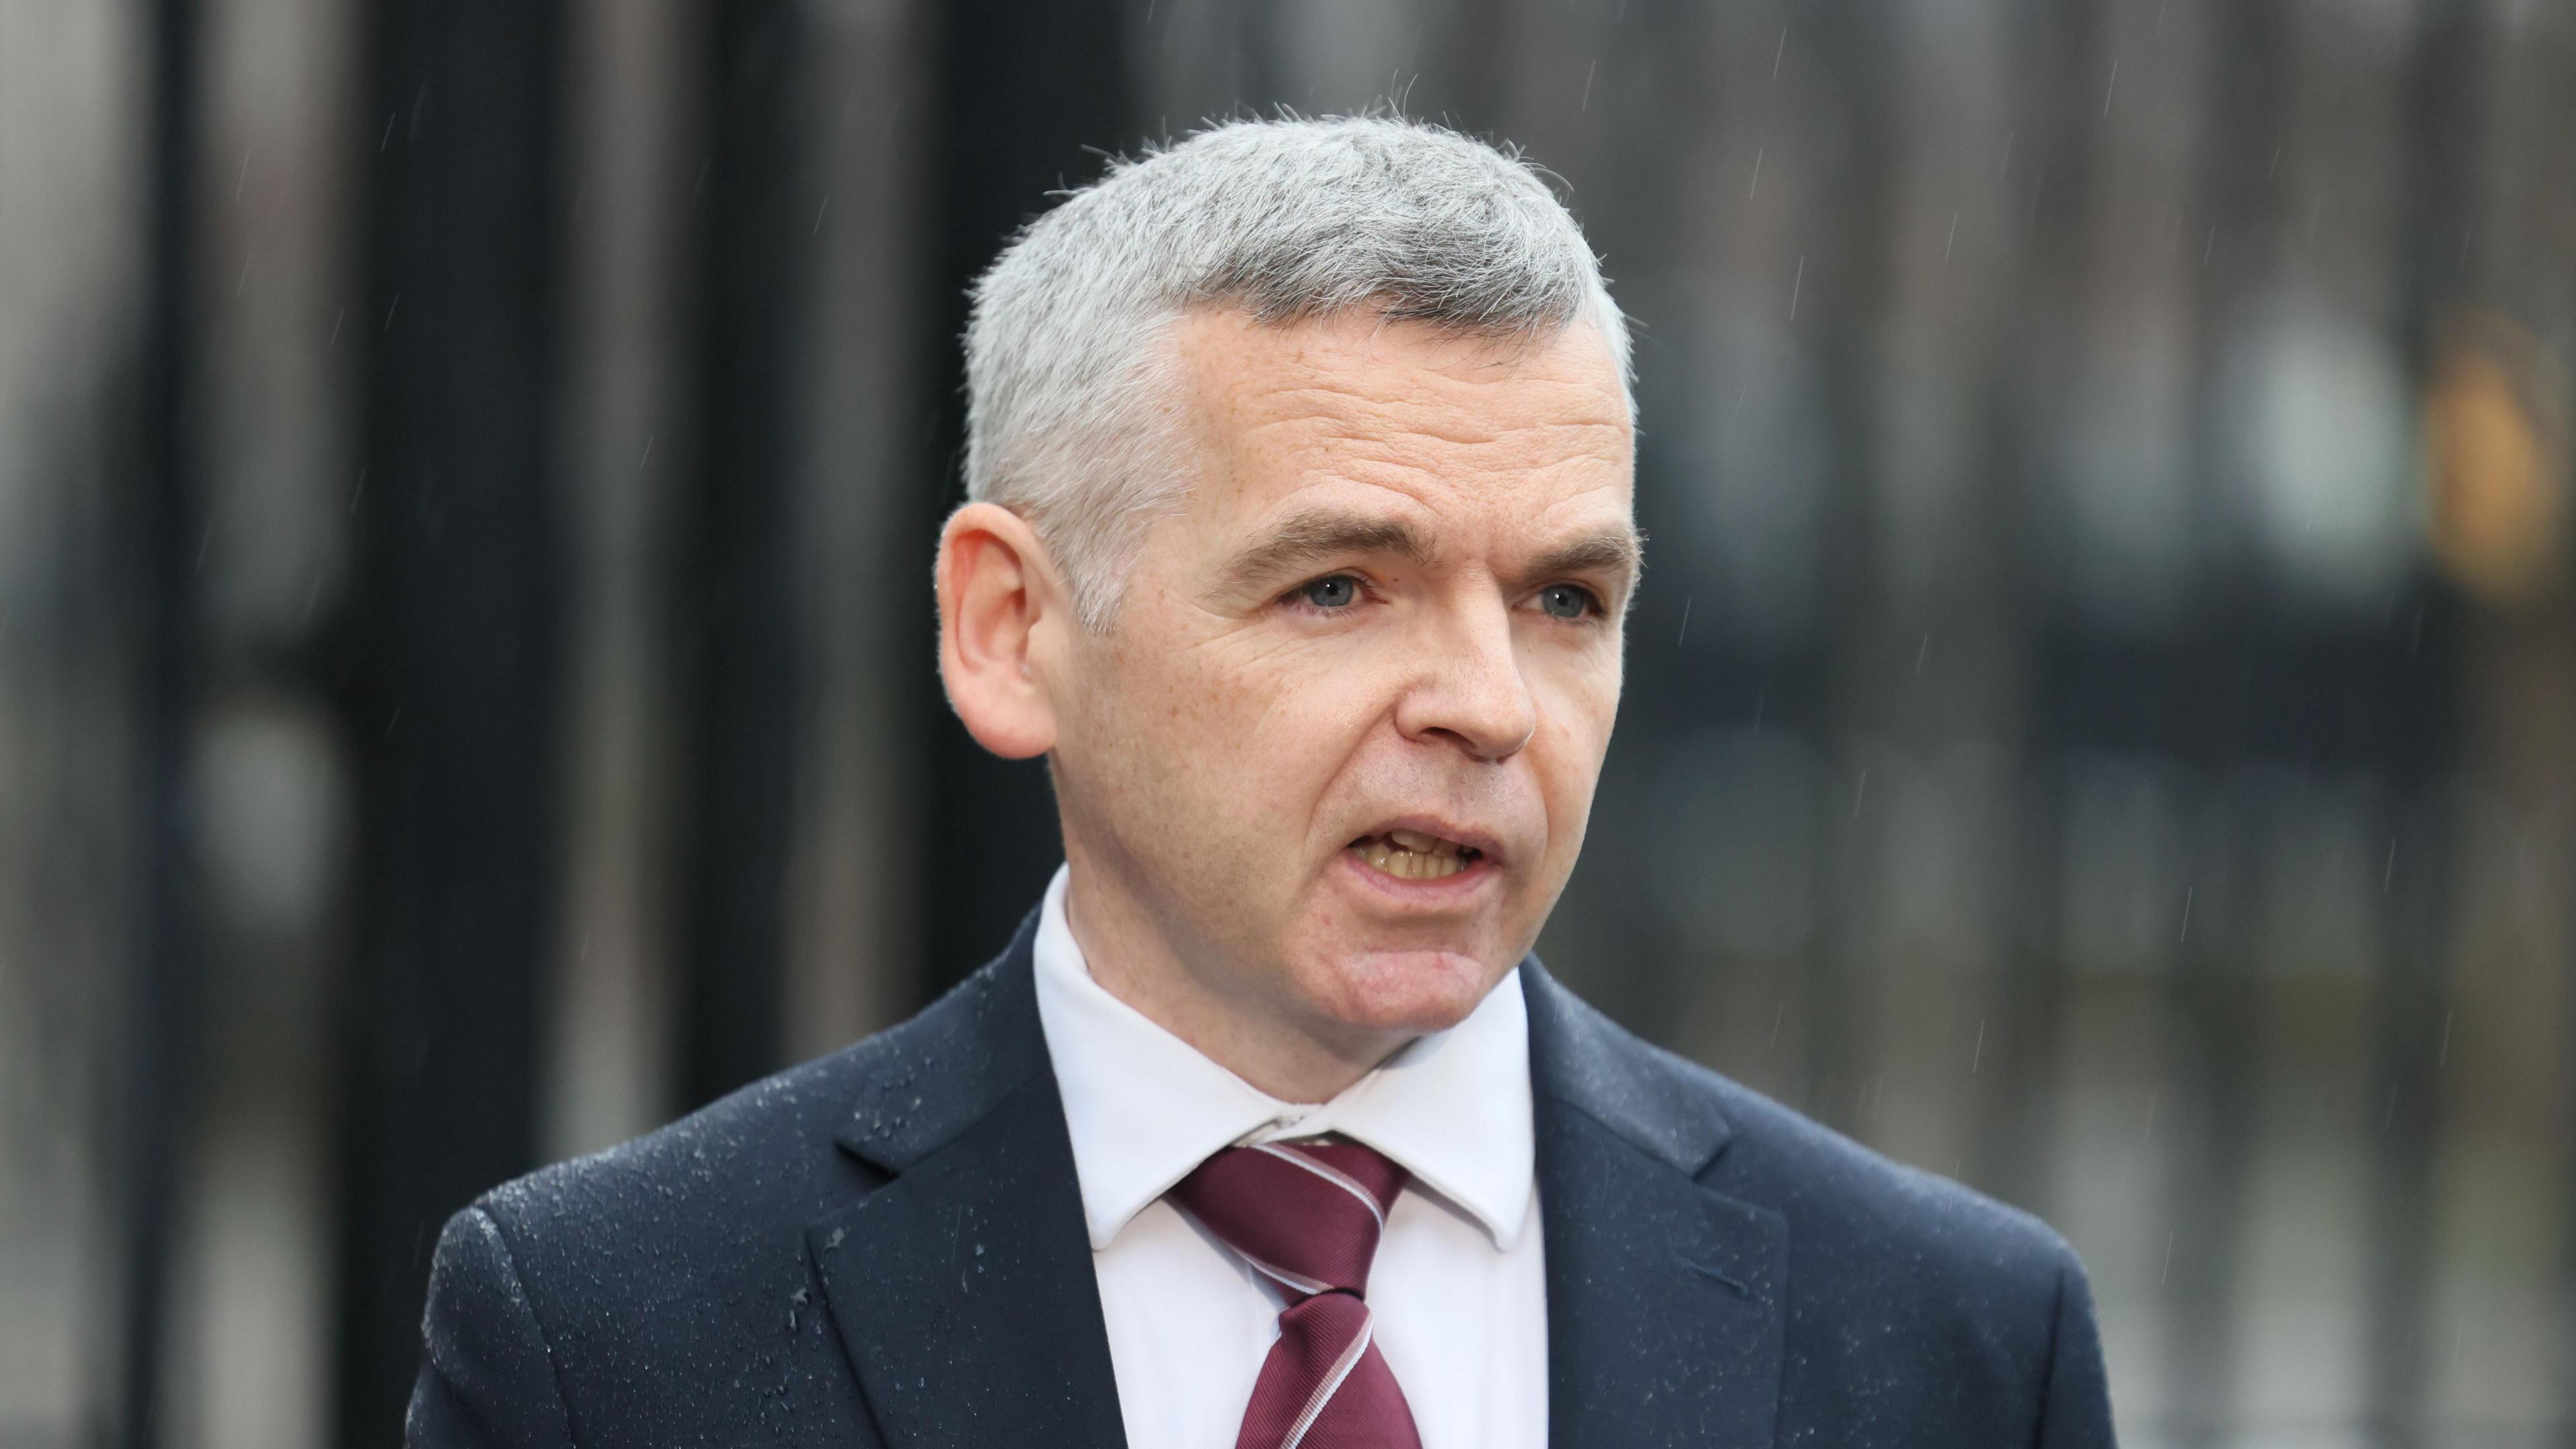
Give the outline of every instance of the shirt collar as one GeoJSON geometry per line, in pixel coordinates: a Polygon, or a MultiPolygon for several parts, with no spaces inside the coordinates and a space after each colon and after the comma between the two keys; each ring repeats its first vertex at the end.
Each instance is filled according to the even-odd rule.
{"type": "Polygon", "coordinates": [[[1429,1189],[1476,1219],[1498,1249],[1507,1249],[1524,1228],[1532,1193],[1534,1142],[1526,1009],[1518,971],[1511,972],[1458,1026],[1418,1038],[1327,1104],[1288,1104],[1255,1088],[1111,994],[1094,980],[1069,926],[1064,903],[1070,867],[1059,867],[1046,892],[1032,952],[1037,1006],[1065,1111],[1092,1247],[1105,1250],[1133,1217],[1214,1152],[1237,1143],[1338,1132],[1384,1153],[1429,1189]]]}

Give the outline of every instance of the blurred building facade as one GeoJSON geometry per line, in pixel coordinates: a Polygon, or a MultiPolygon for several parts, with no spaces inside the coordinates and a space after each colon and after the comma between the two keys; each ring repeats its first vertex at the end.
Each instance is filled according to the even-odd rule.
{"type": "Polygon", "coordinates": [[[383,1444],[397,1434],[427,1247],[445,1213],[502,1176],[636,1133],[755,1075],[895,1021],[1001,946],[1057,859],[1043,773],[980,757],[938,699],[926,577],[936,521],[955,496],[962,286],[1051,191],[1205,117],[1388,103],[1520,145],[1563,181],[1637,330],[1648,583],[1631,621],[1628,694],[1584,860],[1540,952],[1625,1023],[1899,1157],[2033,1208],[2070,1234],[2095,1274],[2125,1442],[2154,1445],[2566,1444],[2576,1437],[2576,618],[2568,582],[2576,305],[2576,11],[2528,0],[1765,0],[1722,8],[1667,0],[744,0],[33,0],[0,7],[0,1446],[383,1444]]]}

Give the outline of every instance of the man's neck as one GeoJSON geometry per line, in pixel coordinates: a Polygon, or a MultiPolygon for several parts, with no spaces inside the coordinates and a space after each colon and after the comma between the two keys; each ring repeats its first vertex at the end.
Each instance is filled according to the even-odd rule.
{"type": "Polygon", "coordinates": [[[1201,973],[1192,970],[1150,914],[1103,873],[1074,858],[1065,899],[1068,924],[1093,980],[1109,993],[1263,1093],[1289,1103],[1320,1103],[1334,1098],[1407,1043],[1407,1037],[1333,1030],[1325,1023],[1301,1023],[1283,1003],[1251,993],[1234,994],[1213,989],[1201,973]]]}

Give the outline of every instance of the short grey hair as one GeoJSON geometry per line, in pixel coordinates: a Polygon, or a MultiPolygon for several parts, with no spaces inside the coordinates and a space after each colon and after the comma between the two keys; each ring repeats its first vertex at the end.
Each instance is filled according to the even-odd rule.
{"type": "Polygon", "coordinates": [[[973,288],[966,342],[966,496],[1002,505],[1027,518],[1066,578],[1079,619],[1096,631],[1115,619],[1124,574],[1151,523],[1181,495],[1187,477],[1168,331],[1192,307],[1229,306],[1274,325],[1360,312],[1501,339],[1534,342],[1588,319],[1607,343],[1626,390],[1631,370],[1628,331],[1578,225],[1537,170],[1514,153],[1427,122],[1371,116],[1229,122],[1112,166],[1105,176],[1022,228],[973,288]]]}

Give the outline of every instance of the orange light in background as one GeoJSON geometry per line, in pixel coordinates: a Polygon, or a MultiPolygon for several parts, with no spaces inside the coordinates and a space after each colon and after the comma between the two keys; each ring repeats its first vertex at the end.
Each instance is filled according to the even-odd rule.
{"type": "Polygon", "coordinates": [[[2472,595],[2501,608],[2526,603],[2552,591],[2564,577],[2571,485],[2566,370],[2532,334],[2499,313],[2471,311],[2445,326],[2425,393],[2423,443],[2431,550],[2445,573],[2472,595]]]}

